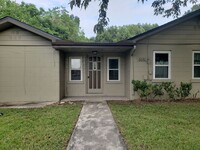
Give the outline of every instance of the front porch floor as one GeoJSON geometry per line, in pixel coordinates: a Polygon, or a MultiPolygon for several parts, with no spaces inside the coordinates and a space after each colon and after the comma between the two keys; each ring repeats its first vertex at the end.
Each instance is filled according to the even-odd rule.
{"type": "Polygon", "coordinates": [[[61,100],[61,102],[76,101],[86,101],[90,102],[103,101],[109,101],[107,100],[111,101],[109,100],[118,101],[125,101],[129,100],[127,97],[123,96],[72,96],[70,97],[66,97],[61,100]]]}

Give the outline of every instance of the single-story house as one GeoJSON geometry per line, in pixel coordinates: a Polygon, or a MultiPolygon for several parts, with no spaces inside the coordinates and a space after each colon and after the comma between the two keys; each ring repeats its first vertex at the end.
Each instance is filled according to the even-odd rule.
{"type": "Polygon", "coordinates": [[[173,21],[131,38],[126,40],[115,43],[93,43],[75,42],[64,40],[44,32],[27,24],[21,22],[11,17],[7,17],[0,19],[0,102],[31,102],[54,101],[59,101],[65,97],[88,96],[86,97],[95,96],[99,97],[106,96],[125,97],[128,99],[135,99],[136,95],[133,90],[131,80],[148,80],[154,82],[172,81],[177,83],[182,82],[191,82],[193,85],[193,91],[198,91],[200,88],[200,9],[173,21]]]}

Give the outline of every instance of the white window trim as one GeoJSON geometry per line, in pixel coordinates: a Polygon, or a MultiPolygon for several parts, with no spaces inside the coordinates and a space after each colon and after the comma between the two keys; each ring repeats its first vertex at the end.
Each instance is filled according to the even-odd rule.
{"type": "Polygon", "coordinates": [[[171,79],[171,51],[153,51],[153,79],[158,80],[156,79],[161,80],[171,79]],[[156,78],[155,75],[155,70],[156,66],[160,66],[158,65],[156,65],[155,62],[155,54],[157,54],[158,53],[167,53],[168,55],[168,62],[169,60],[168,65],[159,65],[162,66],[168,66],[168,78],[156,78]]]}
{"type": "MultiPolygon", "coordinates": [[[[83,75],[82,66],[82,57],[69,57],[69,81],[76,82],[84,81],[83,80],[83,76],[82,78],[83,75]],[[71,59],[80,59],[80,64],[81,62],[80,67],[82,68],[78,69],[77,70],[79,70],[81,71],[81,80],[72,80],[71,77],[71,69],[72,71],[71,64],[71,59]]],[[[74,69],[72,70],[76,70],[77,69],[74,69]]]]}
{"type": "Polygon", "coordinates": [[[121,63],[120,62],[120,57],[107,57],[107,81],[111,82],[115,81],[113,82],[118,81],[120,81],[120,73],[121,75],[120,66],[121,63]],[[118,80],[109,80],[109,70],[118,70],[118,80]],[[118,69],[109,69],[109,60],[112,59],[118,59],[118,69]]]}
{"type": "Polygon", "coordinates": [[[192,54],[192,79],[200,79],[200,77],[194,77],[194,66],[200,66],[200,63],[199,65],[195,65],[194,62],[194,54],[196,53],[200,53],[200,51],[193,51],[192,54]]]}

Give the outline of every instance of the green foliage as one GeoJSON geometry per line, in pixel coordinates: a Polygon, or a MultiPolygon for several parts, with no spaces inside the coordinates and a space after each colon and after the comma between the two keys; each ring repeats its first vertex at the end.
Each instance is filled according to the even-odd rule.
{"type": "Polygon", "coordinates": [[[200,8],[200,4],[198,4],[194,5],[191,9],[193,11],[199,10],[200,8]]]}
{"type": "MultiPolygon", "coordinates": [[[[153,0],[151,6],[153,7],[155,16],[156,15],[162,15],[165,17],[171,17],[169,16],[177,17],[181,15],[181,8],[186,7],[187,7],[188,4],[196,4],[200,2],[197,0],[153,0]]],[[[109,0],[99,0],[99,16],[97,24],[94,27],[94,32],[98,33],[102,33],[103,32],[105,27],[108,25],[109,19],[107,16],[107,11],[109,3],[109,0]]],[[[94,0],[70,0],[70,4],[71,8],[76,7],[87,9],[87,8],[92,1],[96,1],[94,0]]],[[[136,1],[144,3],[149,0],[138,0],[136,1]]]]}
{"type": "Polygon", "coordinates": [[[141,98],[145,97],[146,99],[153,96],[154,99],[155,97],[164,95],[162,84],[155,84],[147,83],[147,81],[145,81],[133,80],[132,82],[134,91],[138,92],[138,93],[141,98]]]}
{"type": "MultiPolygon", "coordinates": [[[[109,19],[107,16],[107,12],[109,0],[100,0],[99,3],[99,16],[97,24],[94,27],[94,31],[95,33],[99,33],[103,32],[105,27],[108,25],[109,19]]],[[[70,0],[70,6],[72,10],[74,6],[77,7],[86,9],[89,5],[92,0],[70,0]]]]}
{"type": "Polygon", "coordinates": [[[180,87],[180,94],[181,98],[185,98],[189,96],[191,93],[190,93],[192,89],[192,84],[190,83],[185,83],[181,82],[180,87]]]}
{"type": "Polygon", "coordinates": [[[161,97],[160,96],[164,95],[163,87],[162,84],[156,84],[152,85],[152,92],[154,96],[153,98],[157,97],[157,96],[161,97]]]}
{"type": "Polygon", "coordinates": [[[188,97],[191,93],[190,93],[192,89],[192,84],[190,83],[185,83],[181,82],[180,85],[180,87],[176,87],[176,85],[172,82],[164,82],[162,83],[163,87],[169,96],[169,98],[173,99],[180,98],[184,98],[188,97]]]}
{"type": "MultiPolygon", "coordinates": [[[[159,15],[163,14],[164,17],[168,17],[172,16],[177,18],[177,17],[181,15],[181,8],[186,7],[187,7],[187,4],[195,4],[199,1],[197,0],[172,0],[172,1],[170,0],[168,1],[154,0],[152,4],[152,6],[154,9],[154,13],[155,15],[159,15]],[[171,7],[167,7],[165,6],[169,6],[170,3],[171,7]]],[[[138,0],[140,1],[142,1],[140,0],[138,0]]],[[[142,0],[143,1],[145,0],[142,0]]]]}
{"type": "Polygon", "coordinates": [[[184,98],[188,97],[191,93],[192,88],[192,84],[190,83],[185,83],[181,82],[180,85],[180,87],[176,87],[176,85],[172,82],[163,82],[159,84],[154,84],[146,82],[148,81],[133,80],[132,82],[134,91],[138,92],[138,94],[140,97],[141,98],[145,97],[146,98],[152,97],[154,98],[158,96],[162,96],[166,93],[169,97],[171,99],[177,99],[184,98]]]}
{"type": "Polygon", "coordinates": [[[19,4],[13,1],[7,0],[0,0],[0,7],[1,9],[0,18],[2,18],[6,16],[10,16],[28,24],[29,24],[44,31],[48,33],[59,37],[63,39],[67,39],[77,41],[81,41],[88,40],[84,37],[84,33],[81,30],[79,24],[80,21],[78,17],[69,14],[67,10],[63,7],[56,7],[52,9],[47,10],[47,11],[42,8],[38,9],[35,5],[31,4],[27,4],[23,2],[19,4]]]}
{"type": "Polygon", "coordinates": [[[197,5],[192,6],[191,10],[186,11],[185,14],[185,15],[191,13],[192,12],[200,9],[200,4],[195,4],[197,5]]]}
{"type": "Polygon", "coordinates": [[[143,97],[148,98],[152,92],[152,85],[148,83],[145,81],[133,80],[132,82],[134,89],[134,91],[137,91],[140,97],[143,98],[143,97]]]}
{"type": "Polygon", "coordinates": [[[142,33],[154,28],[158,26],[157,24],[138,24],[134,25],[134,24],[132,25],[116,26],[112,26],[105,29],[104,32],[100,33],[97,33],[96,38],[93,40],[96,42],[116,42],[133,37],[134,36],[142,33]]]}
{"type": "Polygon", "coordinates": [[[162,85],[164,89],[167,93],[169,97],[169,98],[173,99],[177,98],[175,97],[179,95],[178,92],[178,91],[175,84],[172,82],[163,82],[162,85]]]}

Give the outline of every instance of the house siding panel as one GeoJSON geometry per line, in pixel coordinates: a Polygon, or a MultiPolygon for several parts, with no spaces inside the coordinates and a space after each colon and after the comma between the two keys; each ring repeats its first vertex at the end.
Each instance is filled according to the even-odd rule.
{"type": "Polygon", "coordinates": [[[141,43],[158,44],[199,44],[200,38],[200,28],[199,17],[192,19],[185,22],[177,25],[173,27],[160,32],[160,33],[155,34],[148,38],[142,40],[137,43],[141,43]]]}
{"type": "Polygon", "coordinates": [[[41,45],[39,46],[44,45],[51,45],[51,41],[48,40],[37,35],[22,29],[18,27],[13,27],[13,28],[3,31],[0,33],[0,45],[28,45],[26,46],[31,45],[41,45]]]}
{"type": "Polygon", "coordinates": [[[12,103],[19,102],[52,101],[59,101],[59,52],[52,48],[51,42],[27,31],[15,27],[8,30],[4,31],[0,33],[0,95],[0,102],[12,103]],[[14,36],[16,32],[21,37],[9,40],[2,40],[5,35],[14,36]],[[32,36],[32,40],[30,39],[27,43],[25,39],[27,35],[32,36]]]}

